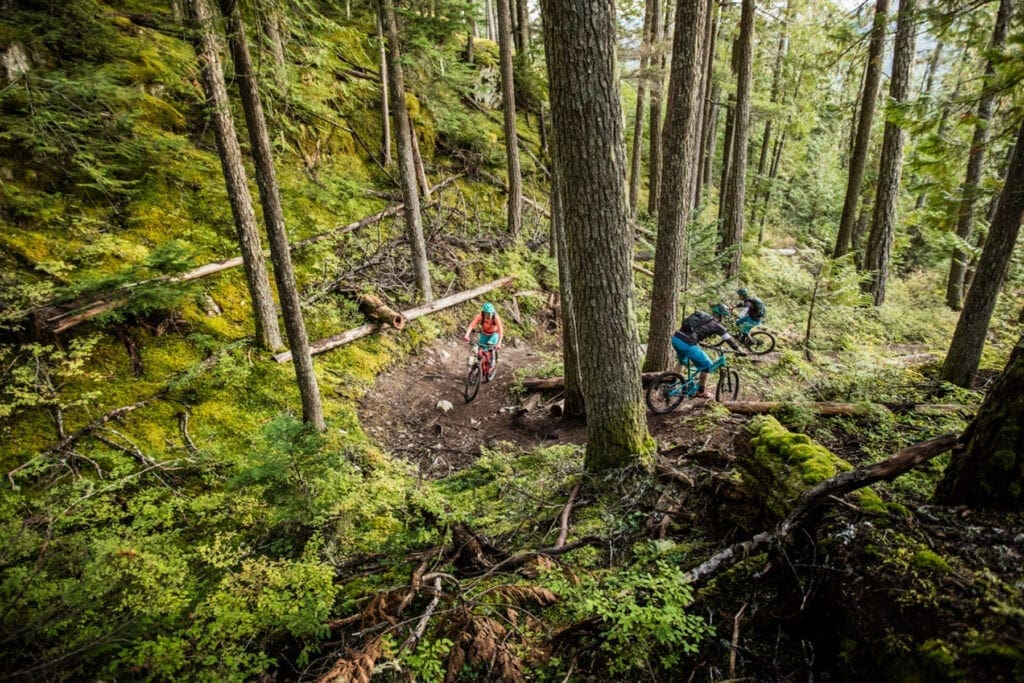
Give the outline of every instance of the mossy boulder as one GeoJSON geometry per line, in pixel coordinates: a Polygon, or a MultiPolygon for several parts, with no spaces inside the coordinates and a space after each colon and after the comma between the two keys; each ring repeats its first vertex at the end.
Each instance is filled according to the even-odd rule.
{"type": "MultiPolygon", "coordinates": [[[[805,435],[789,431],[772,416],[759,416],[749,423],[745,433],[740,436],[738,470],[747,489],[763,501],[763,506],[778,518],[785,517],[803,491],[841,473],[852,469],[852,465],[805,435]]],[[[881,509],[883,504],[876,494],[868,490],[862,490],[853,498],[867,510],[881,509]]]]}

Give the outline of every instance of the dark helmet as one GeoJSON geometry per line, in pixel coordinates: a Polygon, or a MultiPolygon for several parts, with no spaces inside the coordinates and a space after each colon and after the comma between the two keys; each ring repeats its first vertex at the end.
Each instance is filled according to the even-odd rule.
{"type": "Polygon", "coordinates": [[[746,299],[750,297],[749,291],[745,288],[741,288],[736,291],[737,295],[744,299],[746,299]]]}
{"type": "Polygon", "coordinates": [[[715,303],[711,308],[712,314],[718,317],[724,317],[729,315],[729,311],[724,305],[720,303],[715,303]]]}

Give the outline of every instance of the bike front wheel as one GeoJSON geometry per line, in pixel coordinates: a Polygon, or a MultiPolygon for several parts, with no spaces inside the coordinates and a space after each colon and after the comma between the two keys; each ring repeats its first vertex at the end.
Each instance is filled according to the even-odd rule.
{"type": "Polygon", "coordinates": [[[464,390],[464,397],[466,402],[472,401],[476,396],[479,390],[481,379],[481,369],[479,364],[475,364],[468,373],[464,390]]]}
{"type": "Polygon", "coordinates": [[[499,349],[495,348],[490,351],[491,354],[489,371],[486,377],[487,381],[492,381],[496,374],[498,359],[498,350],[499,349]]]}
{"type": "Polygon", "coordinates": [[[729,369],[721,369],[718,382],[716,389],[715,400],[720,402],[724,400],[729,401],[733,401],[738,397],[740,386],[740,379],[737,371],[729,369]]]}
{"type": "Polygon", "coordinates": [[[750,332],[749,336],[750,340],[746,345],[752,354],[757,355],[762,355],[771,352],[776,347],[776,340],[773,334],[764,330],[750,332]]]}
{"type": "Polygon", "coordinates": [[[646,404],[653,413],[668,413],[677,407],[685,397],[686,391],[686,379],[680,374],[673,372],[665,372],[658,376],[655,381],[650,384],[645,395],[646,404]]]}

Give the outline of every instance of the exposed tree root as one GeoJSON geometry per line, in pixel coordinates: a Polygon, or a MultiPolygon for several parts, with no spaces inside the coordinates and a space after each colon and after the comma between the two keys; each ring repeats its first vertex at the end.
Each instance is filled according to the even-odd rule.
{"type": "Polygon", "coordinates": [[[686,579],[696,586],[702,586],[715,576],[748,557],[774,544],[786,541],[794,532],[809,522],[813,514],[833,501],[833,497],[845,494],[883,480],[891,480],[916,466],[952,448],[957,443],[958,435],[950,434],[913,445],[880,462],[858,468],[831,478],[803,492],[789,515],[773,530],[759,533],[746,541],[732,545],[687,572],[686,579]]]}

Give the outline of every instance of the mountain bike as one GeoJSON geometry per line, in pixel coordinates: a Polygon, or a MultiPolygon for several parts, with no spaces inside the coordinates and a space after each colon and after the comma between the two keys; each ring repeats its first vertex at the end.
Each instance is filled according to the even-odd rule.
{"type": "MultiPolygon", "coordinates": [[[[772,333],[764,329],[753,328],[753,331],[743,331],[738,324],[736,318],[731,318],[728,324],[732,329],[734,338],[753,355],[764,355],[774,350],[776,343],[776,338],[772,333]]],[[[717,342],[719,343],[713,346],[721,351],[725,340],[717,342]]]]}
{"type": "MultiPolygon", "coordinates": [[[[654,413],[668,413],[675,409],[684,399],[693,397],[698,393],[700,369],[687,361],[686,376],[673,371],[663,372],[648,386],[645,396],[647,405],[654,413]]],[[[734,400],[739,396],[740,382],[738,371],[728,367],[727,355],[731,350],[712,347],[705,347],[718,352],[718,356],[712,363],[710,372],[719,372],[715,395],[715,401],[734,400]]]]}
{"type": "Polygon", "coordinates": [[[496,373],[498,358],[497,348],[492,345],[482,345],[470,343],[475,352],[468,358],[469,369],[464,390],[464,396],[466,403],[471,401],[476,397],[482,379],[488,382],[492,380],[496,373]]]}

